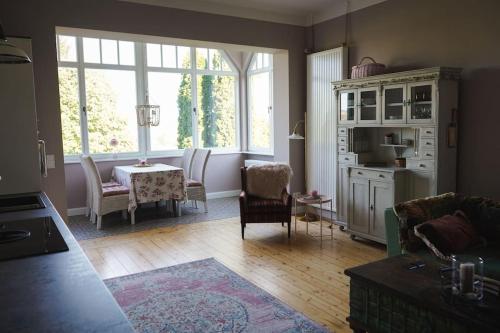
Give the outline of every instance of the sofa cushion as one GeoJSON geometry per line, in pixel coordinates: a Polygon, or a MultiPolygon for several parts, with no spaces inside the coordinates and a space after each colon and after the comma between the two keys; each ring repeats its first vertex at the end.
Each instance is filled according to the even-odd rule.
{"type": "Polygon", "coordinates": [[[406,252],[415,252],[426,247],[425,245],[419,237],[415,236],[414,227],[427,221],[435,219],[444,215],[451,214],[459,208],[460,197],[454,193],[447,193],[438,196],[413,200],[399,204],[394,207],[394,211],[399,220],[400,226],[399,230],[400,234],[400,240],[402,249],[406,252]]]}
{"type": "Polygon", "coordinates": [[[423,240],[423,241],[435,255],[442,259],[448,259],[451,254],[459,254],[480,243],[480,237],[474,226],[470,222],[462,211],[458,210],[452,215],[445,215],[439,218],[425,222],[414,227],[414,231],[416,236],[423,240]]]}

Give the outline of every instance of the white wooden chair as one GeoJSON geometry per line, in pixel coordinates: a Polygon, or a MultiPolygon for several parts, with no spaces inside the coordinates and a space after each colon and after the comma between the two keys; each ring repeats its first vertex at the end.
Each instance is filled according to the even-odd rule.
{"type": "Polygon", "coordinates": [[[197,206],[197,201],[204,201],[205,212],[208,212],[206,193],[205,184],[205,173],[208,160],[212,150],[202,149],[197,149],[194,155],[192,164],[191,173],[191,177],[186,178],[186,184],[187,200],[194,200],[196,208],[197,206]]]}
{"type": "MultiPolygon", "coordinates": [[[[91,215],[97,215],[97,229],[101,229],[102,225],[102,216],[115,211],[122,211],[124,218],[126,218],[129,200],[129,189],[126,187],[121,185],[104,187],[97,167],[93,160],[90,156],[82,156],[82,160],[88,170],[92,192],[92,210],[91,215]]],[[[131,213],[131,224],[135,223],[134,213],[131,213]]]]}
{"type": "MultiPolygon", "coordinates": [[[[81,165],[84,172],[86,184],[86,208],[85,215],[88,216],[90,221],[94,222],[92,211],[92,186],[90,172],[87,163],[84,162],[84,155],[81,155],[80,158],[81,165]]],[[[111,180],[108,182],[104,182],[102,185],[103,188],[111,187],[115,186],[119,186],[120,184],[111,180]]]]}

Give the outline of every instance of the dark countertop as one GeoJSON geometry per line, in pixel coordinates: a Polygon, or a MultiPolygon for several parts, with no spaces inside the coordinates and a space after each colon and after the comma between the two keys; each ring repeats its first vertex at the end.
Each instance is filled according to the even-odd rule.
{"type": "Polygon", "coordinates": [[[69,248],[69,251],[0,262],[0,332],[134,332],[133,328],[119,306],[94,269],[64,222],[46,196],[42,193],[42,198],[48,207],[44,209],[6,213],[0,214],[0,222],[48,216],[52,217],[69,248]]]}

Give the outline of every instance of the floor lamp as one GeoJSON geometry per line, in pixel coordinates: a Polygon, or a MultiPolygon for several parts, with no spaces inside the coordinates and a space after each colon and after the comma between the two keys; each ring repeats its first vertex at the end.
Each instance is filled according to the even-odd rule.
{"type": "MultiPolygon", "coordinates": [[[[297,121],[293,129],[292,134],[289,135],[289,140],[304,140],[304,146],[305,160],[307,157],[307,141],[306,137],[307,133],[307,115],[305,112],[305,120],[301,120],[297,121]],[[298,126],[303,123],[304,125],[304,136],[300,135],[298,131],[298,126]]],[[[306,205],[305,211],[305,215],[298,220],[309,222],[317,221],[318,219],[317,215],[308,213],[307,207],[306,205]]],[[[306,190],[307,190],[307,162],[305,161],[305,178],[304,178],[306,190]]],[[[297,212],[294,213],[297,214],[297,212]]]]}

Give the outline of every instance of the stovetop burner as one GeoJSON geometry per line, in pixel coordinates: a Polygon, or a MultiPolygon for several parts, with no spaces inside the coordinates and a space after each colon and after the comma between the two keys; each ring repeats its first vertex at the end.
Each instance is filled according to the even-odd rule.
{"type": "Polygon", "coordinates": [[[40,218],[12,221],[0,223],[0,260],[6,260],[36,255],[47,254],[56,252],[67,251],[68,247],[54,222],[50,216],[40,218]]]}

